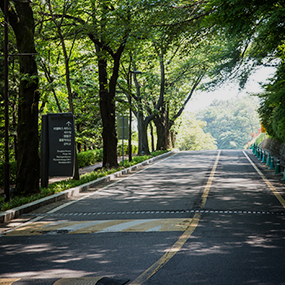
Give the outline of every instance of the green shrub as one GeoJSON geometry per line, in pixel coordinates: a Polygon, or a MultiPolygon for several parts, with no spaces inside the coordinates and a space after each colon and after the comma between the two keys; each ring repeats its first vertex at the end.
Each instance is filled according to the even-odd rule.
{"type": "Polygon", "coordinates": [[[124,168],[129,167],[142,162],[153,157],[160,155],[164,153],[168,152],[168,150],[163,150],[159,151],[155,151],[153,152],[149,155],[139,156],[135,156],[133,157],[131,162],[130,162],[127,160],[124,161],[124,165],[122,161],[118,164],[120,165],[126,167],[124,168]]]}
{"type": "MultiPolygon", "coordinates": [[[[117,154],[118,156],[122,156],[122,143],[119,142],[117,148],[117,154]]],[[[129,142],[125,143],[124,144],[124,155],[127,155],[128,153],[128,148],[129,150],[128,143],[129,142]]],[[[137,153],[138,151],[138,146],[136,145],[132,145],[132,154],[137,153]]]]}
{"type": "Polygon", "coordinates": [[[94,164],[97,162],[101,162],[103,159],[103,149],[97,149],[95,150],[91,150],[83,152],[77,154],[79,168],[80,168],[94,164]]]}

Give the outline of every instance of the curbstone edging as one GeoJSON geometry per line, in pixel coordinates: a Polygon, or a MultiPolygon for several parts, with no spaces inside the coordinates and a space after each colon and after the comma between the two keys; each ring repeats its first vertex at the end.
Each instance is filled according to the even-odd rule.
{"type": "Polygon", "coordinates": [[[138,169],[157,160],[164,158],[171,155],[175,153],[175,151],[168,152],[135,165],[130,167],[100,178],[81,185],[49,196],[40,199],[18,207],[5,211],[0,213],[0,223],[4,223],[16,218],[23,214],[27,213],[39,208],[48,204],[68,198],[77,195],[81,192],[99,184],[103,182],[108,182],[112,180],[116,177],[122,176],[122,175],[130,172],[130,171],[138,169]]]}

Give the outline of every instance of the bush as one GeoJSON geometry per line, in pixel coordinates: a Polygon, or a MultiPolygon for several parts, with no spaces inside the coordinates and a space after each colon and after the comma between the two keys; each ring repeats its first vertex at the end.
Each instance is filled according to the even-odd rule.
{"type": "MultiPolygon", "coordinates": [[[[122,156],[122,143],[118,143],[117,150],[117,152],[118,156],[122,156]]],[[[138,151],[138,146],[136,145],[132,145],[132,154],[137,153],[138,151]]],[[[124,155],[127,155],[128,153],[128,143],[124,143],[124,155]]]]}
{"type": "Polygon", "coordinates": [[[159,151],[155,151],[153,152],[149,155],[139,156],[135,156],[133,157],[131,162],[130,162],[126,160],[125,159],[124,164],[122,160],[119,164],[120,166],[124,166],[126,168],[142,162],[153,157],[160,155],[169,151],[170,150],[163,150],[159,151]]]}
{"type": "Polygon", "coordinates": [[[97,162],[101,162],[103,159],[103,149],[97,149],[95,150],[91,150],[83,152],[77,154],[78,160],[78,164],[79,168],[80,168],[94,164],[97,162]]]}

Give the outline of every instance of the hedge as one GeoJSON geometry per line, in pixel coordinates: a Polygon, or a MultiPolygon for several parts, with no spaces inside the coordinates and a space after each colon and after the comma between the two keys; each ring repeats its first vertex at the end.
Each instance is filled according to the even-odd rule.
{"type": "MultiPolygon", "coordinates": [[[[83,152],[77,154],[79,168],[81,168],[87,166],[103,161],[103,149],[97,149],[95,150],[91,150],[83,152]]],[[[16,181],[16,175],[17,163],[15,162],[11,162],[10,175],[10,183],[15,185],[16,181]]],[[[4,163],[0,163],[0,187],[3,187],[4,183],[4,163]]],[[[122,145],[118,143],[118,155],[120,156],[122,152],[122,145]]],[[[127,155],[128,153],[128,146],[126,143],[124,146],[124,154],[127,155]]],[[[138,148],[136,147],[138,146],[133,145],[132,148],[132,153],[136,153],[138,148]]]]}
{"type": "Polygon", "coordinates": [[[94,164],[97,162],[101,162],[103,159],[103,149],[97,149],[95,150],[91,150],[83,152],[77,154],[79,168],[80,168],[94,164]]]}

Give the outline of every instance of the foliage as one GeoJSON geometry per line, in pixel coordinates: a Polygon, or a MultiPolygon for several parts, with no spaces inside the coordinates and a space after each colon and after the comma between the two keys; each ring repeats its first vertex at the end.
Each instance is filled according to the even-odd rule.
{"type": "Polygon", "coordinates": [[[271,83],[266,85],[265,88],[266,92],[258,96],[261,100],[260,106],[258,110],[261,120],[263,123],[267,133],[273,138],[283,143],[285,142],[285,90],[285,65],[283,61],[279,66],[274,78],[272,78],[271,83]]]}
{"type": "Polygon", "coordinates": [[[94,164],[97,162],[101,162],[103,158],[103,149],[98,149],[94,150],[91,150],[83,152],[77,154],[78,162],[78,167],[80,168],[94,164]]]}
{"type": "Polygon", "coordinates": [[[285,142],[285,119],[284,70],[284,51],[285,31],[284,18],[285,6],[284,1],[273,0],[267,1],[243,0],[239,1],[229,0],[225,1],[221,0],[210,0],[209,3],[213,10],[208,20],[221,34],[227,38],[229,43],[225,61],[229,68],[227,73],[222,75],[226,77],[232,75],[239,78],[241,87],[244,85],[253,68],[260,65],[276,67],[276,72],[270,84],[265,85],[265,92],[259,95],[261,102],[258,112],[268,134],[281,142],[285,142]],[[231,61],[232,65],[227,64],[231,61]]]}
{"type": "Polygon", "coordinates": [[[251,138],[250,134],[260,128],[260,124],[256,110],[257,108],[257,99],[249,95],[241,98],[237,98],[233,100],[221,101],[216,100],[207,108],[198,114],[198,118],[208,123],[204,130],[206,132],[210,132],[213,137],[217,140],[218,149],[241,149],[251,138]]]}
{"type": "MultiPolygon", "coordinates": [[[[123,143],[119,142],[117,148],[117,152],[119,156],[122,156],[122,144],[123,143]]],[[[124,155],[127,155],[128,153],[128,151],[129,147],[128,142],[124,142],[124,155]]],[[[132,144],[132,154],[136,153],[138,152],[138,148],[137,145],[132,144]]]]}
{"type": "MultiPolygon", "coordinates": [[[[94,1],[84,2],[80,0],[70,1],[48,0],[43,2],[36,0],[31,3],[34,12],[36,45],[41,95],[39,110],[40,114],[69,111],[69,98],[73,100],[76,119],[76,139],[78,151],[103,148],[102,135],[103,126],[100,111],[100,90],[116,92],[120,90],[115,99],[106,100],[110,103],[116,102],[116,111],[132,109],[137,115],[139,110],[144,118],[161,117],[160,123],[166,128],[171,126],[181,114],[185,106],[195,89],[206,87],[202,80],[210,81],[214,87],[225,79],[238,77],[242,87],[254,67],[261,64],[270,64],[279,66],[277,75],[266,88],[266,93],[259,96],[262,102],[259,112],[268,132],[277,139],[284,141],[285,116],[283,70],[285,30],[284,21],[284,2],[275,0],[270,1],[241,0],[177,1],[128,0],[94,1]],[[106,82],[98,79],[99,72],[98,60],[106,63],[106,82]],[[137,77],[130,70],[139,70],[143,73],[137,77]],[[119,86],[115,85],[117,75],[119,86]]],[[[208,124],[204,129],[215,137],[219,148],[230,148],[241,147],[249,137],[247,133],[256,132],[255,115],[244,105],[233,115],[228,108],[236,109],[230,102],[222,104],[217,102],[203,115],[208,124]]],[[[20,75],[18,57],[11,57],[9,66],[10,84],[10,103],[9,108],[10,122],[10,136],[9,147],[11,161],[16,160],[18,96],[20,75]]],[[[214,147],[206,144],[212,140],[210,136],[201,131],[203,123],[189,119],[190,129],[181,127],[178,133],[178,142],[182,144],[182,136],[185,145],[191,144],[191,149],[214,147]],[[192,134],[187,137],[187,131],[199,133],[199,137],[192,134]],[[201,137],[200,146],[195,144],[201,137]]],[[[3,161],[3,137],[4,131],[3,104],[3,81],[0,88],[0,161],[3,161]]],[[[84,165],[96,160],[96,155],[91,152],[80,156],[79,161],[84,165]]],[[[9,34],[10,53],[17,53],[14,35],[10,29],[9,34]]],[[[3,75],[3,65],[0,61],[0,75],[3,75]]],[[[0,41],[0,49],[3,50],[3,41],[0,41]]],[[[109,113],[114,117],[115,113],[109,109],[109,113]]],[[[117,150],[121,153],[120,143],[117,150]]],[[[3,28],[0,33],[3,39],[3,28]]],[[[156,136],[162,133],[157,130],[156,136]]]]}
{"type": "Polygon", "coordinates": [[[176,147],[182,151],[189,150],[204,150],[217,149],[216,141],[210,133],[206,133],[202,130],[206,127],[206,122],[195,119],[195,116],[189,113],[185,113],[178,124],[179,126],[174,130],[177,134],[176,139],[176,147]]]}
{"type": "Polygon", "coordinates": [[[127,160],[126,159],[123,164],[123,161],[122,161],[118,164],[125,167],[129,167],[142,162],[151,158],[162,154],[168,152],[168,150],[162,150],[160,151],[155,151],[150,153],[150,155],[144,155],[134,156],[131,162],[130,162],[127,160]]]}
{"type": "Polygon", "coordinates": [[[244,146],[244,149],[247,149],[254,144],[255,144],[259,145],[263,140],[269,137],[268,134],[264,133],[260,133],[259,135],[255,137],[244,146]]]}
{"type": "Polygon", "coordinates": [[[240,0],[242,1],[229,0],[225,1],[221,0],[211,0],[207,3],[212,7],[212,11],[208,18],[208,24],[214,27],[225,40],[227,44],[227,51],[224,55],[224,61],[221,67],[221,75],[225,78],[238,78],[241,86],[244,86],[252,70],[257,66],[269,64],[275,66],[277,65],[276,56],[280,45],[284,42],[285,38],[284,13],[285,9],[284,2],[276,0],[270,1],[240,0]]]}

